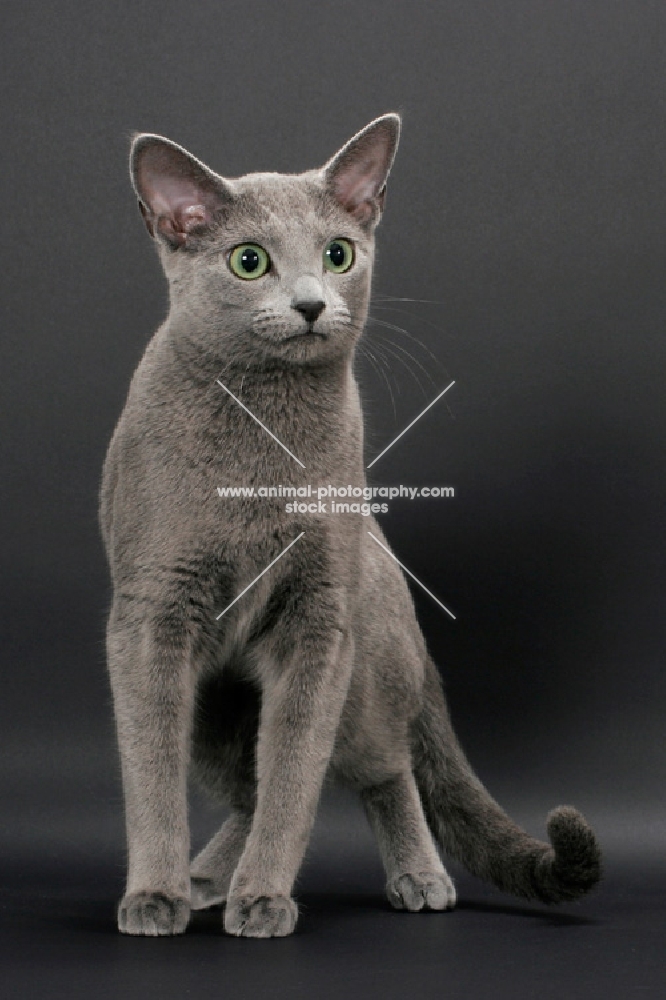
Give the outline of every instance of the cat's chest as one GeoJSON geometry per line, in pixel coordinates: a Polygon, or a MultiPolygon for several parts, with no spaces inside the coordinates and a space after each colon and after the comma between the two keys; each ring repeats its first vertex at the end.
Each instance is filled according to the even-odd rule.
{"type": "Polygon", "coordinates": [[[179,426],[175,421],[172,431],[172,459],[186,479],[204,489],[237,488],[240,496],[247,495],[243,491],[284,487],[300,489],[325,482],[340,485],[351,477],[360,486],[362,479],[362,429],[359,415],[334,411],[325,414],[304,410],[262,413],[258,405],[252,410],[231,402],[219,412],[194,414],[179,426]]]}
{"type": "Polygon", "coordinates": [[[350,533],[349,519],[358,520],[348,504],[361,502],[364,483],[360,441],[336,439],[321,447],[308,447],[308,440],[298,454],[287,450],[260,427],[201,435],[173,427],[158,456],[152,455],[150,475],[145,479],[142,492],[149,486],[148,518],[142,520],[142,531],[161,538],[160,546],[170,550],[177,542],[190,550],[234,552],[234,562],[247,560],[254,566],[257,547],[257,565],[262,562],[264,541],[278,536],[286,545],[302,531],[327,539],[336,549],[350,533]],[[345,500],[348,506],[335,502],[345,500]]]}
{"type": "Polygon", "coordinates": [[[303,375],[289,379],[244,380],[182,382],[177,392],[166,391],[174,380],[150,385],[126,419],[135,459],[125,464],[145,500],[143,526],[168,544],[167,536],[192,540],[266,537],[277,530],[289,538],[297,526],[325,526],[327,535],[336,535],[343,522],[332,519],[331,489],[361,491],[364,485],[362,454],[362,424],[355,383],[342,372],[316,382],[303,375]]]}

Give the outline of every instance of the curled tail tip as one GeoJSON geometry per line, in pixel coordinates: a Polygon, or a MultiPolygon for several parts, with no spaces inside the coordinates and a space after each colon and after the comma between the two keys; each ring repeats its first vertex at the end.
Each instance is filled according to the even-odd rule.
{"type": "Polygon", "coordinates": [[[580,812],[571,806],[560,806],[553,810],[547,817],[547,831],[553,850],[546,855],[537,869],[538,895],[546,902],[572,901],[590,891],[600,880],[602,873],[600,848],[594,832],[580,812]]]}
{"type": "Polygon", "coordinates": [[[549,838],[556,854],[556,860],[571,864],[587,864],[593,867],[597,874],[597,881],[600,875],[601,859],[601,852],[594,832],[581,813],[572,806],[559,806],[550,812],[547,818],[547,829],[549,838]]]}

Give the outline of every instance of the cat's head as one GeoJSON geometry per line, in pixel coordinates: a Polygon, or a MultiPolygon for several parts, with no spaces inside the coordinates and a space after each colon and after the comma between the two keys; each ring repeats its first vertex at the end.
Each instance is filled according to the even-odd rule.
{"type": "Polygon", "coordinates": [[[170,285],[170,323],[207,351],[246,362],[259,358],[306,364],[351,353],[361,333],[367,312],[374,252],[374,230],[383,209],[387,179],[398,143],[401,119],[394,113],[376,119],[344,145],[322,168],[299,174],[255,173],[232,179],[221,177],[177,144],[157,135],[139,134],[133,141],[130,159],[131,177],[148,230],[158,245],[163,266],[170,285]]]}

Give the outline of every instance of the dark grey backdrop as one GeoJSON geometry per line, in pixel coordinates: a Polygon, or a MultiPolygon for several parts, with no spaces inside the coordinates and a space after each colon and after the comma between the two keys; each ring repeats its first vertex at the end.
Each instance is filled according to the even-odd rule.
{"type": "MultiPolygon", "coordinates": [[[[454,486],[455,500],[396,501],[384,523],[398,555],[458,616],[455,622],[415,591],[427,639],[446,675],[455,720],[471,757],[493,792],[537,832],[550,805],[573,799],[598,826],[614,867],[639,865],[644,887],[656,885],[664,833],[664,494],[665,490],[664,91],[666,8],[659,0],[454,0],[431,2],[148,2],[95,5],[72,1],[3,4],[2,295],[2,554],[3,692],[0,700],[2,844],[11,921],[26,932],[12,952],[12,976],[44,975],[46,995],[71,995],[73,989],[128,989],[151,944],[115,940],[110,915],[123,872],[121,802],[103,657],[103,626],[109,588],[95,520],[100,465],[132,372],[165,309],[165,289],[157,261],[136,209],[126,175],[127,138],[133,130],[163,132],[229,176],[255,169],[301,170],[318,164],[371,118],[393,108],[404,113],[404,131],[380,234],[373,315],[407,332],[372,322],[367,344],[387,359],[384,375],[361,363],[370,459],[450,381],[457,385],[372,471],[373,483],[454,486]],[[54,925],[70,963],[32,962],[28,936],[35,899],[47,900],[37,921],[48,944],[54,925]],[[90,927],[124,952],[91,952],[90,927]],[[120,961],[113,988],[100,970],[120,961]]],[[[347,801],[324,815],[305,887],[350,891],[338,913],[322,895],[317,955],[270,946],[273,958],[311,970],[288,983],[307,994],[336,947],[353,952],[355,937],[339,939],[360,886],[375,894],[364,932],[379,933],[381,874],[357,813],[347,801]]],[[[501,935],[494,960],[463,959],[476,946],[483,957],[503,924],[478,903],[476,936],[456,940],[457,981],[473,996],[503,985],[514,997],[518,973],[528,996],[559,991],[551,966],[496,968],[507,947],[501,935]]],[[[620,963],[613,926],[594,953],[604,968],[603,995],[624,996],[621,976],[657,975],[649,940],[628,947],[620,963]]],[[[415,955],[414,922],[384,958],[360,959],[339,988],[354,991],[403,948],[415,955]]],[[[401,966],[408,989],[421,988],[418,969],[445,976],[427,949],[401,966]]],[[[432,919],[421,924],[437,956],[457,915],[440,932],[432,919]]],[[[573,967],[589,953],[576,939],[553,967],[573,967]]],[[[262,983],[242,977],[250,946],[238,953],[237,997],[262,983]]],[[[619,913],[636,892],[618,882],[613,898],[619,913]]],[[[512,935],[528,934],[515,909],[505,901],[512,935]]],[[[195,803],[194,829],[209,829],[215,819],[195,803]]],[[[205,944],[229,955],[234,943],[208,937],[205,944]]],[[[478,902],[485,890],[462,877],[461,885],[478,902]]],[[[637,906],[644,918],[664,893],[637,906]]],[[[381,989],[404,988],[391,974],[381,989]]]]}

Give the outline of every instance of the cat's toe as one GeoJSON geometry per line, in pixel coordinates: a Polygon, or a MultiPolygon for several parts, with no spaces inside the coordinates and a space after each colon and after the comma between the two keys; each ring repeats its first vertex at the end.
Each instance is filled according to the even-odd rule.
{"type": "Polygon", "coordinates": [[[229,900],[226,907],[224,919],[224,927],[227,933],[239,936],[262,938],[287,936],[293,932],[296,924],[298,909],[293,899],[282,895],[275,896],[239,897],[229,900]]]}
{"type": "Polygon", "coordinates": [[[430,910],[441,911],[451,909],[455,906],[456,894],[454,885],[447,873],[418,872],[420,873],[405,873],[391,879],[387,886],[387,896],[393,908],[415,912],[422,910],[430,910]]]}
{"type": "Polygon", "coordinates": [[[180,897],[172,897],[160,892],[141,891],[125,895],[118,908],[118,928],[124,934],[144,936],[165,936],[182,934],[186,929],[190,914],[190,904],[187,899],[180,897]]]}

